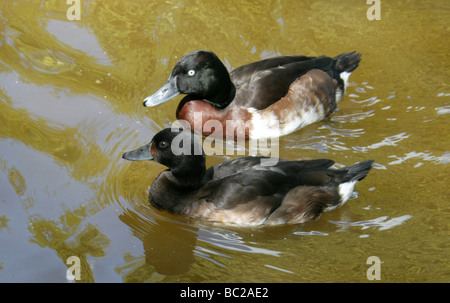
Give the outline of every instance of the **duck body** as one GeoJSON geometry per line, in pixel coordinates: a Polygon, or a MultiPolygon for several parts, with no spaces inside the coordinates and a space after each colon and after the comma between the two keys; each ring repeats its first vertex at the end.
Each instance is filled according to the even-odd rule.
{"type": "Polygon", "coordinates": [[[342,54],[332,58],[324,56],[317,57],[297,56],[282,56],[266,59],[239,67],[230,73],[216,55],[209,51],[196,51],[186,55],[178,61],[166,83],[156,92],[144,100],[144,106],[155,106],[169,100],[179,94],[186,94],[179,104],[176,113],[177,119],[186,121],[191,130],[204,135],[214,134],[227,138],[236,138],[256,139],[283,136],[309,124],[323,119],[335,111],[337,102],[342,99],[350,73],[359,65],[361,55],[355,52],[342,54]]]}
{"type": "Polygon", "coordinates": [[[123,158],[130,160],[141,160],[152,159],[170,168],[160,173],[150,187],[149,198],[150,203],[157,208],[199,220],[244,226],[249,226],[308,223],[318,218],[322,212],[332,210],[344,204],[351,196],[355,184],[366,176],[370,170],[373,160],[364,161],[351,166],[338,169],[331,168],[335,161],[324,159],[297,161],[280,160],[274,165],[268,166],[261,165],[263,157],[242,157],[224,161],[207,169],[205,167],[205,156],[203,151],[176,156],[169,146],[174,146],[172,143],[177,136],[182,136],[184,143],[188,142],[192,146],[198,144],[192,134],[186,130],[173,132],[170,128],[157,133],[150,143],[141,148],[124,154],[123,158]]]}

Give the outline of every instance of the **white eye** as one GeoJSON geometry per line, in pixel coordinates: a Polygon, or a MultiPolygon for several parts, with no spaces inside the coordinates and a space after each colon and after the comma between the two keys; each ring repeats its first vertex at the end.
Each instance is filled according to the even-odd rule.
{"type": "Polygon", "coordinates": [[[189,70],[187,74],[189,75],[187,76],[191,76],[195,75],[195,70],[189,70]]]}

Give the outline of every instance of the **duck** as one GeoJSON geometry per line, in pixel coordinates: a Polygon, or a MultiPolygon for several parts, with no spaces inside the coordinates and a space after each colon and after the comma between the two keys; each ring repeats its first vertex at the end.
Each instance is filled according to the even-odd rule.
{"type": "Polygon", "coordinates": [[[158,174],[149,189],[149,202],[156,209],[179,215],[189,219],[226,225],[254,227],[287,224],[302,224],[311,222],[319,218],[323,212],[331,211],[341,206],[352,197],[355,184],[365,178],[372,168],[373,160],[362,161],[350,166],[339,168],[331,168],[336,162],[328,159],[301,160],[295,161],[280,159],[268,165],[262,161],[268,157],[247,156],[228,159],[206,169],[206,157],[200,141],[188,128],[165,128],[153,136],[150,142],[136,149],[123,154],[121,158],[131,161],[153,160],[168,168],[158,174]]]}
{"type": "Polygon", "coordinates": [[[279,56],[266,59],[241,66],[229,72],[217,55],[207,50],[196,50],[182,57],[175,65],[167,81],[154,93],[143,100],[144,107],[153,107],[170,100],[179,94],[184,94],[176,110],[176,116],[185,128],[190,127],[193,132],[207,136],[213,136],[235,141],[239,139],[254,140],[273,138],[289,134],[312,123],[323,120],[335,111],[345,92],[350,74],[358,67],[362,55],[355,51],[338,55],[332,58],[325,56],[311,57],[299,55],[279,56]]]}

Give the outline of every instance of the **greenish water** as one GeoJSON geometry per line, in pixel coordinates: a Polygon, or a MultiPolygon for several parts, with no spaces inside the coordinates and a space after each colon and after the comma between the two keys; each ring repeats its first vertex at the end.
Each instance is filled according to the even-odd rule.
{"type": "MultiPolygon", "coordinates": [[[[381,1],[381,20],[369,21],[365,15],[370,6],[363,1],[157,1],[81,0],[80,20],[68,20],[66,1],[22,1],[3,1],[0,5],[0,282],[66,282],[69,257],[76,256],[81,263],[79,282],[367,282],[368,258],[376,255],[381,261],[381,282],[449,282],[450,169],[450,66],[449,62],[450,6],[449,1],[381,1]],[[362,65],[350,76],[350,86],[336,113],[327,120],[316,123],[280,139],[280,157],[288,159],[332,158],[341,166],[373,158],[377,163],[368,177],[357,185],[358,198],[308,225],[253,229],[217,226],[193,222],[153,209],[147,202],[147,188],[163,167],[154,162],[130,163],[121,159],[121,154],[146,142],[159,130],[174,121],[178,98],[155,108],[143,108],[142,100],[161,86],[179,57],[195,49],[212,49],[230,69],[270,56],[294,54],[335,56],[340,53],[356,50],[363,54],[362,65]]],[[[210,156],[208,166],[223,161],[224,157],[210,156]]]]}

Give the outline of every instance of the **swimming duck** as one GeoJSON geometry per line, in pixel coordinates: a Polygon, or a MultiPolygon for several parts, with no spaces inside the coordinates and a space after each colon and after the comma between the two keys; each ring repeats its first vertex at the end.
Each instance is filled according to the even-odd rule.
{"type": "Polygon", "coordinates": [[[186,121],[188,126],[195,132],[207,136],[212,134],[223,138],[235,140],[239,138],[254,139],[277,137],[288,134],[305,126],[323,119],[335,111],[336,103],[340,101],[345,91],[349,76],[359,65],[361,54],[354,52],[341,54],[333,58],[324,56],[316,57],[298,56],[300,55],[273,57],[242,66],[229,73],[218,57],[211,51],[199,50],[187,54],[178,61],[165,84],[153,94],[144,100],[144,106],[155,106],[165,102],[180,94],[186,94],[179,104],[176,112],[177,120],[186,121]]]}
{"type": "Polygon", "coordinates": [[[254,157],[250,156],[230,159],[206,169],[205,164],[205,154],[200,143],[189,130],[167,128],[156,134],[149,143],[137,149],[123,154],[123,158],[130,161],[153,160],[169,168],[156,177],[149,191],[149,203],[159,209],[186,216],[193,219],[244,226],[274,225],[292,223],[306,223],[317,219],[323,212],[332,210],[344,204],[351,196],[356,183],[366,177],[372,166],[373,160],[364,161],[350,166],[337,169],[331,167],[335,161],[325,159],[294,161],[279,159],[276,164],[269,166],[262,165],[263,157],[254,157]]]}

